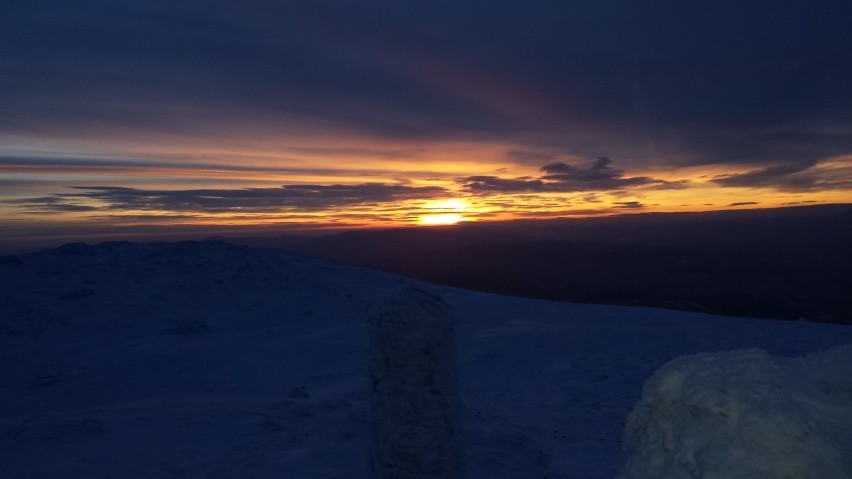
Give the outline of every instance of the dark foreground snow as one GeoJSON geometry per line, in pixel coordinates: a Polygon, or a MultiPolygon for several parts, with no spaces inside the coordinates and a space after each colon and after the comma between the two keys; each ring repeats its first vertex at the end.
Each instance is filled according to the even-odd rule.
{"type": "Polygon", "coordinates": [[[610,478],[617,475],[623,458],[621,439],[625,417],[640,399],[643,384],[664,362],[683,354],[756,347],[784,357],[852,343],[852,328],[835,325],[733,319],[652,309],[567,304],[488,295],[434,286],[282,252],[239,247],[216,242],[166,244],[71,245],[22,257],[0,257],[0,460],[5,478],[358,478],[366,471],[368,397],[366,308],[372,297],[411,284],[441,295],[458,317],[458,346],[467,471],[470,478],[610,478]]]}

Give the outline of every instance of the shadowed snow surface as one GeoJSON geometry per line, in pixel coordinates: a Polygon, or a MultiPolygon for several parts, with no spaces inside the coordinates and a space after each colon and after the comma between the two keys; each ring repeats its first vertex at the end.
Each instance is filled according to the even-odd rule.
{"type": "Polygon", "coordinates": [[[0,460],[5,478],[352,478],[365,476],[368,427],[366,307],[374,297],[404,286],[422,287],[442,297],[453,309],[457,324],[468,478],[610,478],[617,474],[623,458],[621,438],[626,416],[641,397],[643,382],[664,362],[684,354],[755,347],[786,357],[852,342],[852,328],[826,324],[745,320],[652,309],[581,305],[496,296],[436,286],[284,252],[235,246],[216,241],[155,244],[106,243],[95,246],[76,244],[19,257],[0,257],[0,460]]]}

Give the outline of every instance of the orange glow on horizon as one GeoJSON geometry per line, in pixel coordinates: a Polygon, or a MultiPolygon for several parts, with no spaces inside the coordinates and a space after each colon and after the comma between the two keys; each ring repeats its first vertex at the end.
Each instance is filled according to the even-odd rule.
{"type": "Polygon", "coordinates": [[[39,148],[22,140],[9,153],[12,160],[0,165],[0,179],[4,180],[0,214],[4,220],[17,222],[15,228],[38,230],[40,225],[59,224],[99,227],[240,227],[274,228],[278,226],[320,230],[447,225],[465,222],[566,218],[657,212],[688,212],[830,203],[852,203],[852,159],[848,156],[828,157],[799,175],[820,187],[793,191],[761,185],[741,186],[725,185],[717,179],[760,171],[761,167],[740,165],[644,166],[613,160],[616,178],[652,177],[660,183],[637,182],[591,190],[581,183],[546,187],[553,184],[541,167],[546,163],[563,163],[584,171],[593,161],[562,153],[533,160],[512,160],[513,145],[499,142],[426,141],[390,142],[374,139],[341,139],[313,144],[306,138],[289,144],[287,139],[244,143],[204,138],[188,138],[172,142],[153,143],[108,141],[96,147],[75,143],[64,152],[51,143],[39,148]],[[273,189],[315,184],[300,193],[308,196],[275,196],[273,189]],[[109,193],[110,188],[138,189],[136,202],[122,202],[120,192],[109,193]],[[485,187],[471,186],[472,178],[484,179],[485,187]],[[353,193],[340,192],[352,185],[353,193]],[[664,183],[679,183],[667,188],[664,183]]]}
{"type": "Polygon", "coordinates": [[[469,220],[460,214],[452,213],[442,213],[440,214],[432,214],[422,215],[420,218],[420,224],[429,226],[448,225],[452,225],[467,221],[469,220]]]}
{"type": "Polygon", "coordinates": [[[476,214],[476,210],[467,200],[459,198],[444,199],[429,201],[424,204],[423,208],[432,212],[420,215],[418,219],[419,224],[428,226],[447,225],[452,225],[471,220],[466,214],[476,214]]]}

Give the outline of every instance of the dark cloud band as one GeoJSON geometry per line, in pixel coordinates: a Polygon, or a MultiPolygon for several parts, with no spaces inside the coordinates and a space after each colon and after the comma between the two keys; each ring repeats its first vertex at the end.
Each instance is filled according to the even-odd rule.
{"type": "MultiPolygon", "coordinates": [[[[118,131],[131,136],[145,131],[164,136],[270,138],[292,130],[334,135],[344,131],[395,139],[457,139],[510,142],[522,149],[545,143],[582,157],[608,150],[613,155],[657,161],[762,165],[814,161],[851,152],[848,120],[851,109],[852,3],[751,0],[736,2],[613,1],[602,9],[594,2],[539,1],[471,2],[433,2],[427,8],[416,2],[318,2],[311,0],[280,2],[176,2],[161,0],[70,3],[64,0],[11,1],[0,19],[0,131],[34,138],[76,134],[107,142],[118,131]],[[648,155],[648,144],[664,146],[648,155]]],[[[541,155],[535,164],[550,162],[541,155]]]]}
{"type": "Polygon", "coordinates": [[[405,200],[431,198],[444,194],[445,190],[439,187],[415,187],[404,185],[377,183],[365,183],[353,185],[285,185],[279,188],[164,190],[151,190],[110,186],[86,186],[74,187],[78,192],[55,194],[47,197],[31,198],[12,201],[22,208],[32,211],[50,212],[109,211],[164,211],[218,213],[262,212],[320,210],[338,207],[405,200]]]}
{"type": "Polygon", "coordinates": [[[459,181],[467,191],[474,192],[514,193],[519,192],[563,192],[608,191],[632,188],[659,189],[679,189],[689,186],[685,181],[672,182],[644,176],[625,176],[623,171],[611,167],[612,160],[606,157],[599,157],[587,166],[575,166],[560,162],[549,163],[540,168],[542,175],[536,178],[502,178],[494,176],[470,176],[459,181]]]}

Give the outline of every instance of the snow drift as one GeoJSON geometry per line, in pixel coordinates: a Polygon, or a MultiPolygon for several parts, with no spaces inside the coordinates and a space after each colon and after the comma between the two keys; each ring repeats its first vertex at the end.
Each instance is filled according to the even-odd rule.
{"type": "Polygon", "coordinates": [[[774,357],[759,349],[691,355],[678,358],[664,365],[646,383],[641,401],[628,417],[623,441],[630,455],[622,474],[623,479],[666,478],[810,478],[829,479],[852,478],[852,346],[841,346],[829,350],[792,358],[774,357]]]}

